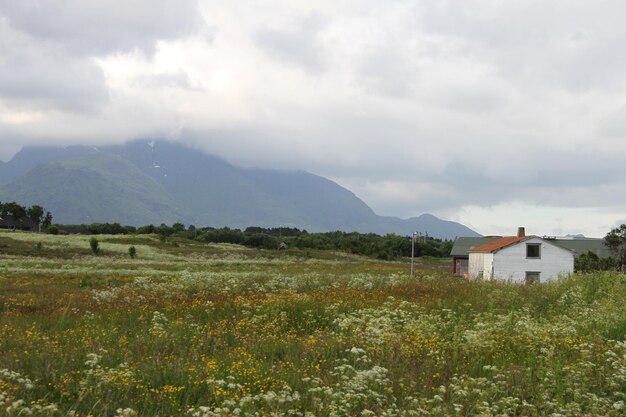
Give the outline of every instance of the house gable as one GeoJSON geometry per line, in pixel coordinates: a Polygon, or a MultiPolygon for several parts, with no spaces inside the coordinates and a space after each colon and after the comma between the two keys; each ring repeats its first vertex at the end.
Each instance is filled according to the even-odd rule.
{"type": "MultiPolygon", "coordinates": [[[[535,236],[529,236],[524,239],[519,241],[514,245],[522,245],[525,250],[527,244],[537,244],[541,245],[542,249],[548,245],[556,251],[560,251],[568,255],[574,255],[573,251],[567,249],[563,247],[553,243],[548,240],[535,236]]],[[[512,245],[499,249],[493,252],[507,251],[506,250],[511,248],[512,245]]]]}
{"type": "Polygon", "coordinates": [[[522,283],[526,281],[527,273],[539,273],[539,280],[542,282],[558,278],[561,274],[568,274],[573,272],[574,266],[574,253],[550,242],[536,236],[532,236],[513,244],[493,252],[492,271],[491,278],[509,280],[522,283]],[[528,256],[527,245],[539,245],[539,256],[528,256]]]}

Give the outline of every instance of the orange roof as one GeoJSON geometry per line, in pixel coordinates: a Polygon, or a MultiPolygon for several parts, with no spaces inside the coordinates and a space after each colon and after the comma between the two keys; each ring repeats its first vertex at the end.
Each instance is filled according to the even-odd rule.
{"type": "Polygon", "coordinates": [[[473,248],[468,252],[474,252],[489,253],[494,252],[503,248],[514,244],[527,239],[534,236],[524,236],[520,237],[514,236],[510,236],[508,237],[504,237],[479,246],[473,248]]]}

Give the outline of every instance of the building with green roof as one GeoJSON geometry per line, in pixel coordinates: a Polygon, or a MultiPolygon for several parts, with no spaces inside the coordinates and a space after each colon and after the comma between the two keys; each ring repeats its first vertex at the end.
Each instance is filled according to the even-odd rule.
{"type": "MultiPolygon", "coordinates": [[[[611,253],[609,249],[605,244],[603,239],[595,238],[572,237],[562,238],[544,236],[541,238],[564,249],[572,251],[576,257],[591,252],[601,258],[611,257],[611,253]]],[[[465,277],[468,271],[469,259],[469,251],[473,248],[502,238],[502,236],[484,236],[482,237],[458,237],[455,241],[451,250],[451,256],[453,259],[453,274],[465,277]]]]}
{"type": "Polygon", "coordinates": [[[458,237],[454,242],[450,255],[453,259],[453,274],[461,276],[465,276],[468,271],[468,267],[469,251],[475,247],[482,245],[501,238],[503,236],[484,236],[482,237],[458,237]]]}

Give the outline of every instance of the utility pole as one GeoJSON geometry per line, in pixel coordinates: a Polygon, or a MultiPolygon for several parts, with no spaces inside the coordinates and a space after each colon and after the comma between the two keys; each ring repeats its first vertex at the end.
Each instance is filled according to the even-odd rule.
{"type": "Polygon", "coordinates": [[[417,232],[413,232],[412,236],[412,240],[411,259],[411,278],[413,278],[414,274],[414,257],[415,247],[415,243],[417,232]]]}

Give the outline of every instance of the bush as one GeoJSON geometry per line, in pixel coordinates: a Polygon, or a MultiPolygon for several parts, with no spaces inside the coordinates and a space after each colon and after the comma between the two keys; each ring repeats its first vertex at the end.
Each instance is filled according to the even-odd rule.
{"type": "Polygon", "coordinates": [[[59,227],[56,225],[51,225],[48,229],[48,233],[54,235],[58,235],[59,233],[59,227]]]}
{"type": "Polygon", "coordinates": [[[94,255],[95,255],[99,254],[100,250],[99,249],[99,243],[97,238],[96,237],[92,237],[89,242],[90,244],[91,249],[94,255]]]}
{"type": "Polygon", "coordinates": [[[130,246],[128,250],[129,255],[133,260],[136,256],[136,248],[134,246],[130,246]]]}

